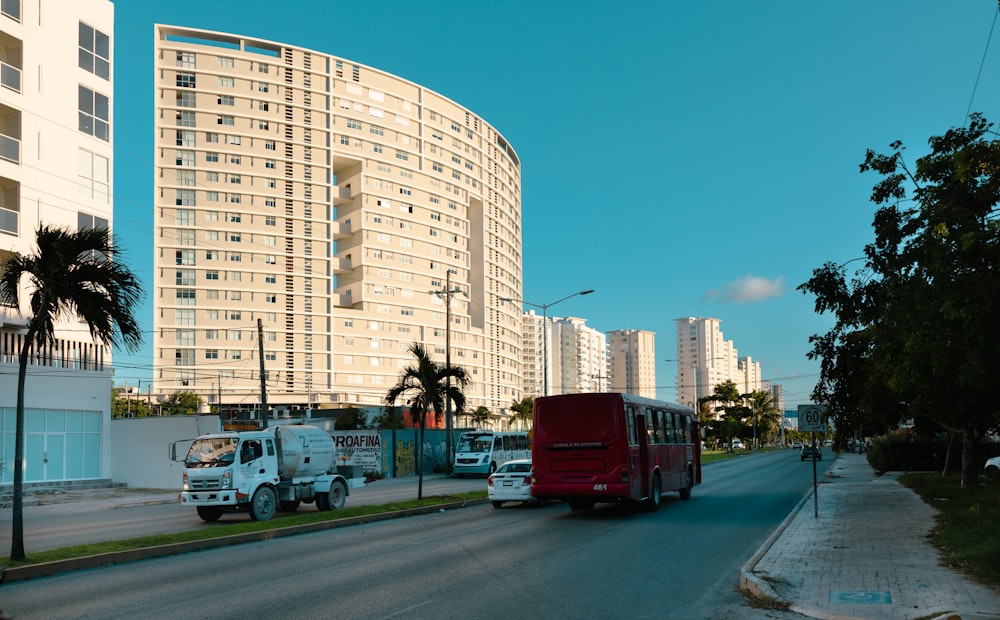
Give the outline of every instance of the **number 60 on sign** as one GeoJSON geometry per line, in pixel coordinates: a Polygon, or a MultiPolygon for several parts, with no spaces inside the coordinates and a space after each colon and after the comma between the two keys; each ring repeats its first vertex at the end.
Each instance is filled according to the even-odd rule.
{"type": "Polygon", "coordinates": [[[826,421],[826,407],[821,405],[813,405],[798,405],[798,430],[804,432],[826,432],[828,428],[826,421]]]}

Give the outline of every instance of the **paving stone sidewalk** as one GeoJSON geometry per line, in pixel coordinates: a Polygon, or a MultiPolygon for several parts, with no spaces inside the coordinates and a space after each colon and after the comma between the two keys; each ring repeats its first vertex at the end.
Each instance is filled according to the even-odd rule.
{"type": "Polygon", "coordinates": [[[799,507],[744,568],[743,588],[792,603],[792,611],[815,618],[857,618],[877,620],[908,620],[944,618],[951,620],[1000,619],[1000,592],[978,584],[957,571],[941,566],[939,552],[926,540],[937,511],[900,483],[893,474],[877,476],[863,455],[841,454],[827,473],[819,478],[818,495],[808,494],[799,507]]]}

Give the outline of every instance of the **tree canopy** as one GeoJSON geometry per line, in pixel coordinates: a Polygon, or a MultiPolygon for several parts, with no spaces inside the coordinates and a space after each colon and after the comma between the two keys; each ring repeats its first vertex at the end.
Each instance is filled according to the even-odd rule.
{"type": "Polygon", "coordinates": [[[826,333],[812,336],[809,357],[821,359],[821,375],[813,393],[814,400],[827,405],[839,431],[882,432],[908,418],[924,417],[963,438],[962,485],[967,486],[976,480],[972,463],[976,440],[998,425],[996,368],[1000,367],[1000,273],[1000,226],[996,215],[1000,194],[1000,145],[990,123],[976,113],[967,125],[929,139],[930,152],[909,166],[902,142],[892,142],[888,155],[869,150],[859,170],[881,175],[870,196],[877,208],[873,220],[874,240],[864,248],[864,265],[848,277],[845,264],[826,263],[799,289],[816,297],[815,311],[834,314],[836,324],[826,333]]]}

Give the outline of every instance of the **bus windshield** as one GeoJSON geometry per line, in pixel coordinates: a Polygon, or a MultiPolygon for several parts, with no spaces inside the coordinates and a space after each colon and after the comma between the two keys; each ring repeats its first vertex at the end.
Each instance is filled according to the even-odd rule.
{"type": "Polygon", "coordinates": [[[456,451],[462,453],[485,453],[491,451],[493,440],[493,433],[475,434],[463,433],[460,437],[456,451]]]}

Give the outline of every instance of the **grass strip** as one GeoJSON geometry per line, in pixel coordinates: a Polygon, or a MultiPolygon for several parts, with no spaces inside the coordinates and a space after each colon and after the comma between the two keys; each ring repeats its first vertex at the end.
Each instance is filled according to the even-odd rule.
{"type": "Polygon", "coordinates": [[[899,476],[900,482],[918,493],[924,501],[940,512],[935,516],[936,524],[929,534],[930,542],[941,551],[943,564],[961,571],[983,584],[994,586],[1000,585],[1000,498],[1000,480],[981,475],[975,488],[961,489],[958,474],[945,478],[938,473],[918,473],[899,476]]]}

